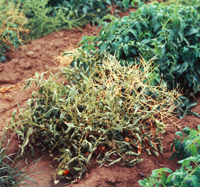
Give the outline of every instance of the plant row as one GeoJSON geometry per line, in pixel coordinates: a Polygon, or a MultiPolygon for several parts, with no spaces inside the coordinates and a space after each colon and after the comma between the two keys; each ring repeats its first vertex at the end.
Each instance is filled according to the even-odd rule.
{"type": "Polygon", "coordinates": [[[121,0],[105,0],[101,1],[91,0],[72,0],[68,1],[64,0],[18,0],[12,1],[2,0],[0,3],[0,9],[1,13],[0,20],[0,62],[4,62],[6,60],[5,53],[7,49],[15,49],[21,44],[22,40],[26,41],[36,39],[60,29],[71,29],[75,27],[81,28],[83,26],[89,23],[97,23],[102,17],[110,12],[114,7],[122,10],[129,7],[131,2],[128,0],[123,1],[121,0]]]}

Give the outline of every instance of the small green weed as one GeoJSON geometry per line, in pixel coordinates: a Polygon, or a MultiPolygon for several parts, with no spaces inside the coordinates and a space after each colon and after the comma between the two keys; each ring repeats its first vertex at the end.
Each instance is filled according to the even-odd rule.
{"type": "Polygon", "coordinates": [[[3,187],[17,187],[20,185],[26,184],[29,185],[25,180],[27,179],[35,183],[30,177],[29,175],[24,173],[26,168],[27,167],[21,168],[20,166],[21,162],[20,161],[17,165],[16,163],[16,159],[13,160],[11,157],[13,157],[17,158],[18,154],[17,153],[13,153],[9,154],[7,153],[9,150],[9,146],[11,145],[12,139],[12,135],[10,138],[8,132],[7,134],[6,132],[7,136],[5,136],[5,133],[2,134],[0,145],[0,186],[3,187]]]}

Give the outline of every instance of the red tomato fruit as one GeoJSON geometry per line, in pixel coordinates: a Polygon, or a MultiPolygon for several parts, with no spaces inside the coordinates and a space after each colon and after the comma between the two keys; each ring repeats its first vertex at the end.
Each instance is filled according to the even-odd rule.
{"type": "Polygon", "coordinates": [[[63,171],[63,175],[67,175],[69,172],[70,171],[67,170],[63,171]]]}

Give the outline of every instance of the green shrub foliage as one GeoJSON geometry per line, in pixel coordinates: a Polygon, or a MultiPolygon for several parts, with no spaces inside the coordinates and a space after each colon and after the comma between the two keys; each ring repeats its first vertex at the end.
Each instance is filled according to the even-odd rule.
{"type": "MultiPolygon", "coordinates": [[[[171,150],[172,152],[175,147],[175,150],[170,158],[170,159],[174,159],[176,156],[180,161],[180,159],[184,159],[189,157],[192,156],[196,156],[200,154],[200,132],[197,131],[193,129],[188,128],[190,127],[186,127],[183,129],[183,133],[180,131],[176,132],[176,134],[178,137],[177,139],[176,137],[171,147],[171,150]]],[[[198,127],[200,131],[200,126],[198,126],[198,127]]]]}
{"type": "Polygon", "coordinates": [[[176,132],[176,135],[180,137],[175,139],[171,149],[175,148],[175,153],[174,151],[171,158],[178,157],[176,158],[180,158],[184,159],[177,162],[181,164],[181,169],[178,169],[174,172],[168,168],[162,168],[152,171],[152,175],[146,179],[140,180],[139,183],[141,186],[150,187],[154,186],[157,187],[164,187],[168,186],[181,187],[199,187],[200,185],[200,151],[200,125],[198,125],[198,130],[191,129],[187,127],[183,129],[183,133],[180,131],[176,132]]]}
{"type": "Polygon", "coordinates": [[[101,53],[108,52],[116,55],[119,60],[125,60],[130,65],[135,64],[135,58],[141,54],[145,59],[149,59],[153,56],[156,56],[155,62],[159,68],[160,74],[168,84],[168,88],[173,88],[180,84],[182,88],[188,89],[196,92],[200,90],[200,63],[199,65],[200,57],[200,15],[198,12],[200,7],[196,6],[168,5],[156,3],[153,4],[143,5],[137,11],[132,13],[130,16],[120,19],[116,19],[110,23],[104,23],[99,36],[88,37],[84,37],[81,43],[81,49],[85,50],[88,52],[91,50],[100,51],[101,53]]]}
{"type": "Polygon", "coordinates": [[[181,4],[186,6],[191,5],[191,6],[200,5],[200,1],[198,0],[175,0],[177,1],[170,0],[166,0],[164,1],[168,4],[181,4]]]}
{"type": "Polygon", "coordinates": [[[111,10],[112,6],[117,5],[119,9],[128,8],[132,2],[127,1],[117,0],[105,0],[101,1],[91,0],[68,0],[70,1],[62,0],[56,0],[58,1],[50,0],[24,0],[15,2],[21,4],[21,11],[23,11],[29,20],[27,27],[31,30],[31,34],[29,39],[36,39],[40,37],[48,34],[56,30],[63,29],[72,29],[74,26],[79,28],[89,23],[93,23],[93,24],[97,22],[111,10]],[[113,5],[109,8],[107,7],[113,5]]]}

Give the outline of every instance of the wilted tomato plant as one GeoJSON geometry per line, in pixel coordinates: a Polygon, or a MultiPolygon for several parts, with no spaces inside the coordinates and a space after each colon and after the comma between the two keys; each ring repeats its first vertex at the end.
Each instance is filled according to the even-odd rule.
{"type": "Polygon", "coordinates": [[[99,57],[94,55],[86,54],[84,62],[90,61],[89,75],[75,64],[74,68],[64,68],[62,74],[67,79],[68,85],[59,84],[54,82],[55,76],[50,77],[47,81],[37,74],[35,79],[31,79],[27,81],[27,87],[32,82],[36,83],[38,87],[38,91],[33,92],[32,98],[28,100],[28,108],[23,110],[18,120],[12,125],[23,142],[21,146],[21,154],[28,150],[33,151],[35,144],[47,149],[51,152],[55,149],[59,149],[60,155],[56,160],[60,163],[55,173],[55,180],[57,183],[56,174],[62,177],[67,176],[66,182],[71,182],[82,177],[88,170],[92,157],[95,157],[100,166],[109,166],[116,163],[120,163],[129,166],[133,166],[142,160],[142,150],[146,150],[149,155],[154,154],[157,156],[162,152],[162,144],[159,134],[164,132],[164,119],[170,116],[171,112],[175,110],[176,106],[175,102],[179,95],[176,91],[167,91],[166,83],[159,86],[151,86],[151,79],[153,78],[152,69],[152,62],[141,61],[141,64],[128,67],[123,66],[112,56],[105,57],[99,61],[99,57]]]}

